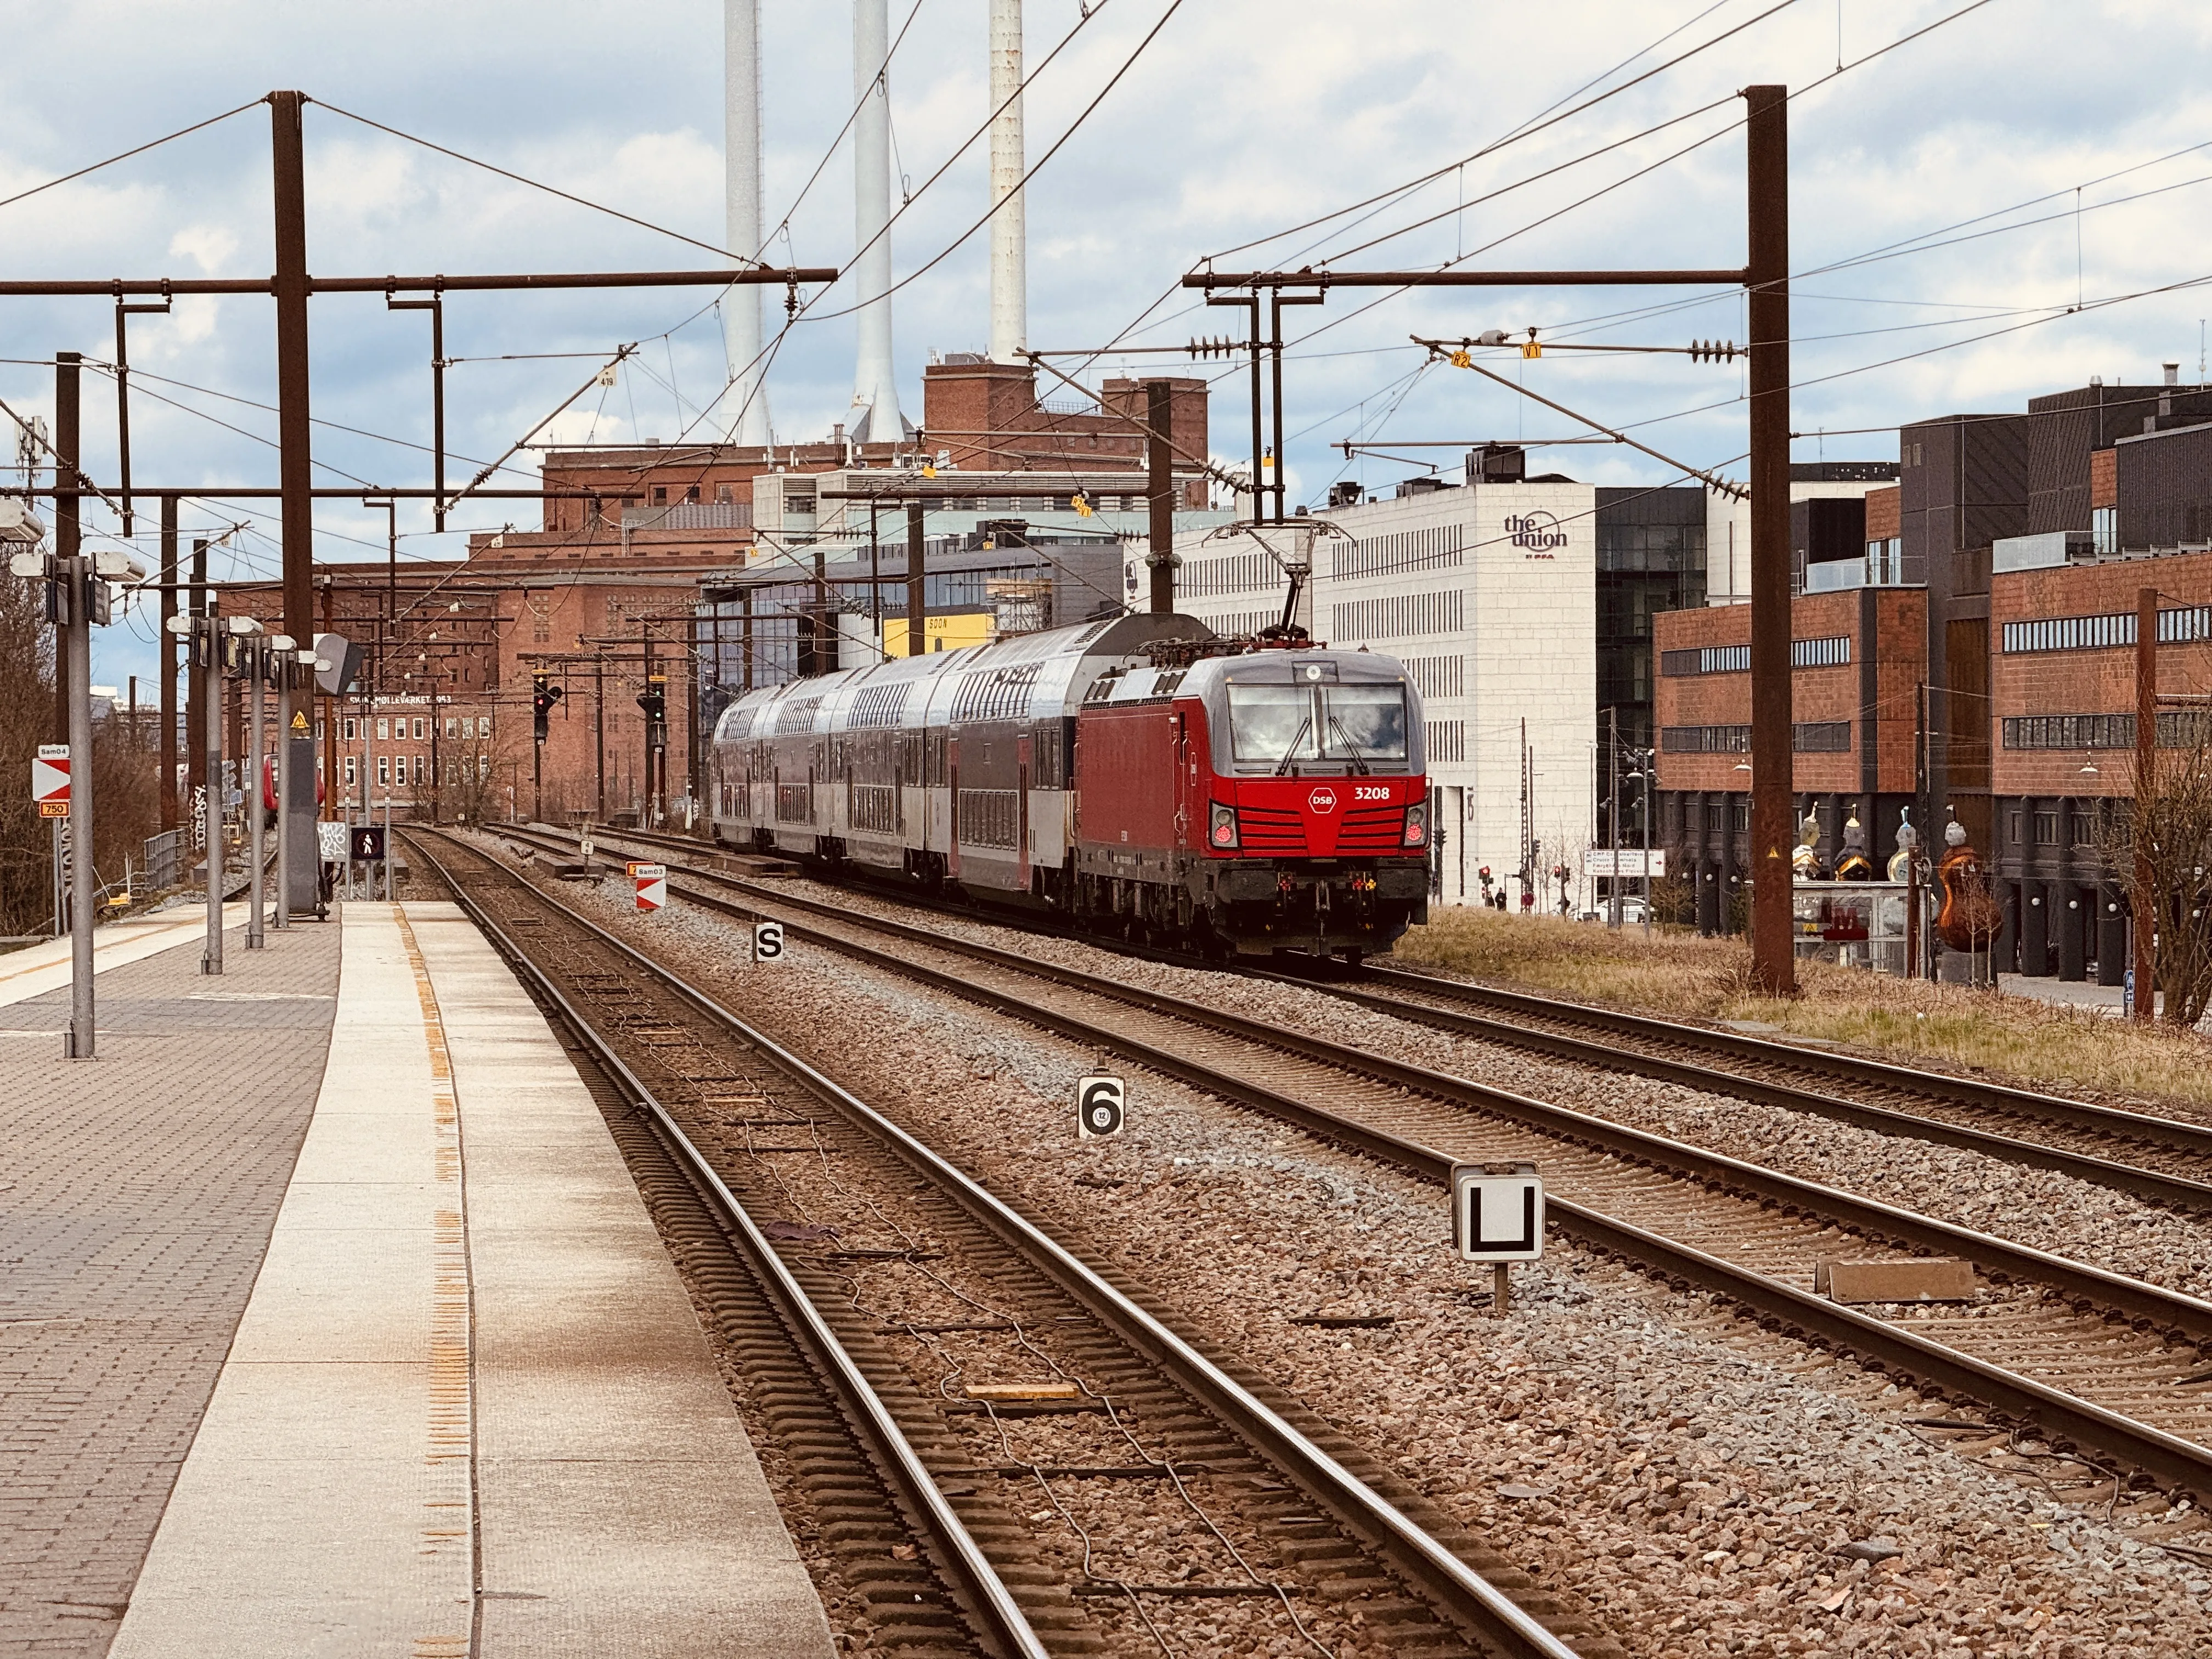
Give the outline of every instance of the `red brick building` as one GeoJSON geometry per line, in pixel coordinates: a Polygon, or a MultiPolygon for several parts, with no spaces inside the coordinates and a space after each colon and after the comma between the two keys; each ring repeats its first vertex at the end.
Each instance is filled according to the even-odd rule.
{"type": "MultiPolygon", "coordinates": [[[[1793,784],[1798,819],[1812,815],[1822,824],[1822,850],[1832,861],[1842,850],[1847,823],[1857,819],[1872,857],[1886,860],[1914,793],[1918,686],[1924,675],[1927,594],[1923,588],[1889,586],[1805,596],[1792,601],[1793,784]]],[[[1723,928],[1753,861],[1749,839],[1750,729],[1749,606],[1727,605],[1665,613],[1653,620],[1660,672],[1655,690],[1660,811],[1654,842],[1669,849],[1669,872],[1694,883],[1699,925],[1708,932],[1723,928]]]]}
{"type": "MultiPolygon", "coordinates": [[[[1108,380],[1103,392],[1111,413],[1035,393],[1032,371],[957,356],[925,371],[923,428],[910,443],[854,445],[839,430],[820,443],[750,447],[714,443],[554,450],[544,460],[544,480],[550,495],[541,528],[473,535],[465,560],[320,567],[323,627],[364,647],[361,690],[338,705],[322,699],[319,731],[331,810],[381,808],[388,793],[396,814],[461,817],[615,816],[642,811],[647,801],[647,719],[638,702],[652,672],[665,674],[667,738],[661,797],[671,803],[695,792],[705,738],[693,620],[703,582],[743,569],[753,550],[752,481],[764,474],[915,465],[925,456],[957,471],[1138,471],[1144,466],[1144,439],[1122,416],[1142,416],[1146,394],[1140,380],[1108,380]],[[542,671],[561,691],[541,754],[532,733],[533,676],[542,671]]],[[[1176,447],[1206,455],[1206,382],[1173,379],[1176,447]]],[[[274,619],[282,603],[275,586],[228,596],[225,608],[274,619]]],[[[1186,505],[1205,506],[1203,478],[1185,481],[1186,505]]]]}

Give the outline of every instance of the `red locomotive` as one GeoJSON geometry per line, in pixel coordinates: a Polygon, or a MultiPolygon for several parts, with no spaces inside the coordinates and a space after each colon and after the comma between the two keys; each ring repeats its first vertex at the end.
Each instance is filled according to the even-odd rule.
{"type": "Polygon", "coordinates": [[[712,823],[717,840],[1055,913],[1085,926],[1221,955],[1291,949],[1358,960],[1426,918],[1431,829],[1419,693],[1394,658],[1308,646],[1302,639],[1227,641],[1189,617],[1143,613],[819,677],[750,693],[724,711],[714,739],[712,823]]]}

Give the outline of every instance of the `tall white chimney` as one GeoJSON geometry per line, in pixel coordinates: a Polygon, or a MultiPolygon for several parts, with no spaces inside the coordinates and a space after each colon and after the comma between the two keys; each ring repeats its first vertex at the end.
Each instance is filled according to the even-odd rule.
{"type": "MultiPolygon", "coordinates": [[[[725,0],[726,62],[726,248],[747,258],[762,257],[763,237],[758,0],[725,0]]],[[[745,446],[765,446],[771,441],[768,396],[763,379],[761,288],[741,284],[725,296],[722,307],[726,353],[734,379],[723,403],[730,441],[745,446]]]]}
{"type": "Polygon", "coordinates": [[[856,381],[849,425],[854,442],[898,441],[912,434],[899,409],[893,374],[890,301],[891,247],[886,229],[890,216],[890,170],[886,66],[889,44],[887,0],[854,0],[854,94],[860,110],[854,125],[857,332],[856,381]]]}
{"type": "Polygon", "coordinates": [[[989,17],[989,96],[994,111],[990,136],[990,199],[994,212],[991,246],[990,358],[998,362],[1017,362],[1026,344],[1025,206],[1020,186],[1025,163],[1021,87],[1023,77],[1023,0],[991,0],[989,17]]]}

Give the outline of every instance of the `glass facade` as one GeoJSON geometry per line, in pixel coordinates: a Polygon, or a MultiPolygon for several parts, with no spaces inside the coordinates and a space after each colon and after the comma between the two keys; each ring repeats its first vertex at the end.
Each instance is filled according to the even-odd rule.
{"type": "Polygon", "coordinates": [[[1707,598],[1706,491],[1700,486],[1655,489],[1601,488],[1596,491],[1595,545],[1597,699],[1600,739],[1617,710],[1621,742],[1627,747],[1649,748],[1652,737],[1653,617],[1662,612],[1703,606],[1707,598]]]}

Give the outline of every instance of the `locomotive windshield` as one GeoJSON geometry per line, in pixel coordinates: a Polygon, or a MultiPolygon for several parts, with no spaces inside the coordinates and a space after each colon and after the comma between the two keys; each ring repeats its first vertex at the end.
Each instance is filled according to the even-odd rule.
{"type": "Polygon", "coordinates": [[[1295,763],[1334,762],[1359,766],[1370,762],[1406,762],[1407,754],[1406,702],[1402,685],[1326,684],[1280,685],[1231,684],[1227,688],[1234,757],[1239,763],[1270,763],[1284,768],[1295,763]]]}

